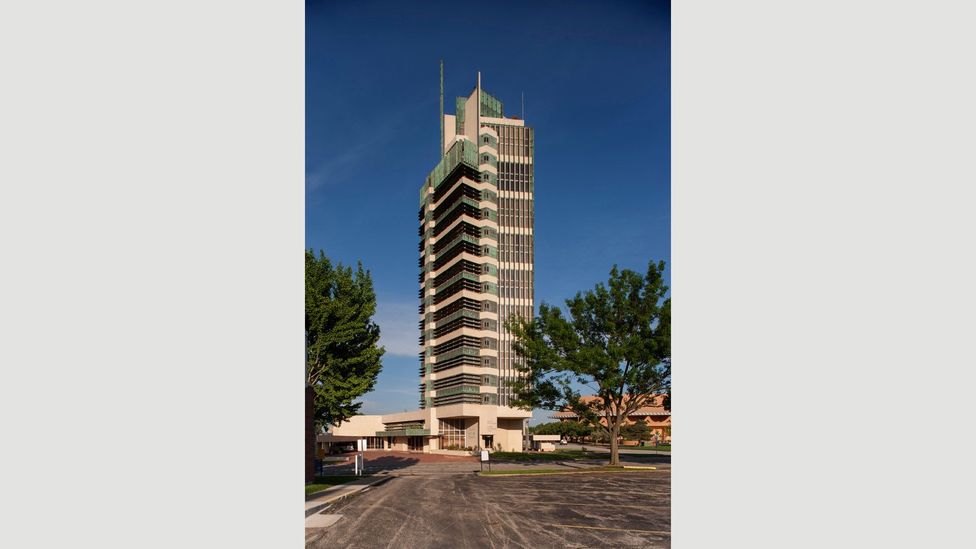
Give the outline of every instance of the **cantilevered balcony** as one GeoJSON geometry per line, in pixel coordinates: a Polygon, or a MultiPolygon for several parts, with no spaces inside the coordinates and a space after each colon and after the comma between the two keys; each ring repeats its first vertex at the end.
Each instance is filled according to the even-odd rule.
{"type": "Polygon", "coordinates": [[[437,237],[457,219],[463,216],[467,216],[473,219],[480,219],[487,218],[497,222],[497,212],[493,217],[490,213],[486,216],[477,202],[469,199],[462,199],[462,201],[443,218],[438,219],[433,230],[432,235],[437,237]]]}
{"type": "Polygon", "coordinates": [[[456,243],[460,239],[464,238],[477,243],[483,235],[482,227],[463,221],[450,231],[437,239],[437,241],[432,247],[433,252],[436,254],[456,243]]]}
{"type": "Polygon", "coordinates": [[[480,246],[477,241],[473,242],[463,239],[470,238],[462,235],[461,239],[450,248],[438,255],[433,264],[434,269],[438,270],[446,266],[456,257],[463,252],[479,257],[486,254],[483,246],[480,246]]]}
{"type": "MultiPolygon", "coordinates": [[[[443,288],[436,293],[433,300],[434,305],[439,304],[460,292],[466,290],[474,292],[484,292],[486,286],[476,280],[471,280],[462,278],[454,283],[443,288]]],[[[462,272],[458,277],[469,277],[474,276],[462,272]]]]}
{"type": "Polygon", "coordinates": [[[433,194],[432,199],[432,203],[436,203],[443,199],[447,192],[451,192],[454,184],[464,177],[470,180],[478,182],[486,182],[491,183],[491,181],[482,181],[482,174],[474,167],[461,164],[456,167],[440,184],[433,194]]]}
{"type": "MultiPolygon", "coordinates": [[[[433,320],[438,323],[457,312],[463,310],[474,312],[489,311],[486,307],[483,300],[479,300],[466,297],[462,297],[441,308],[433,313],[433,320]]],[[[497,307],[493,311],[497,311],[497,307]]]]}
{"type": "Polygon", "coordinates": [[[433,214],[433,218],[437,220],[441,218],[456,205],[459,201],[468,200],[475,202],[475,207],[482,198],[482,194],[481,190],[467,184],[461,184],[454,191],[435,207],[433,214]]]}
{"type": "Polygon", "coordinates": [[[497,270],[492,266],[463,259],[456,263],[448,269],[434,277],[434,287],[438,288],[446,284],[452,283],[457,275],[461,273],[467,273],[478,276],[487,275],[497,276],[497,270]]]}
{"type": "Polygon", "coordinates": [[[440,358],[440,355],[445,354],[450,351],[463,347],[469,347],[477,350],[478,349],[482,348],[482,338],[474,336],[468,336],[462,335],[440,344],[434,348],[434,355],[440,358]]]}

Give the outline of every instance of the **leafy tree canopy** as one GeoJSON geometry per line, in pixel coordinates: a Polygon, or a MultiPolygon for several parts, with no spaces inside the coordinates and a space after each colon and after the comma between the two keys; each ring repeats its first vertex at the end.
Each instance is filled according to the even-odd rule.
{"type": "Polygon", "coordinates": [[[541,304],[538,317],[530,320],[514,316],[505,323],[515,338],[513,348],[520,359],[517,367],[521,374],[511,385],[517,395],[514,405],[526,408],[569,409],[594,426],[603,422],[611,437],[611,464],[619,463],[618,440],[620,426],[630,413],[648,404],[655,395],[670,391],[670,298],[663,277],[665,262],[649,263],[645,274],[613,267],[608,281],[565,301],[569,315],[565,317],[559,308],[541,304]],[[587,386],[598,398],[582,401],[577,386],[587,386]]]}
{"type": "Polygon", "coordinates": [[[591,435],[592,428],[588,425],[575,421],[556,421],[558,422],[543,423],[529,428],[531,434],[549,435],[553,434],[568,438],[572,438],[577,439],[591,435]]]}
{"type": "Polygon", "coordinates": [[[651,438],[652,432],[648,425],[644,421],[639,421],[632,424],[628,424],[621,426],[620,433],[626,440],[648,440],[651,438]]]}
{"type": "Polygon", "coordinates": [[[380,329],[371,319],[376,309],[376,299],[369,271],[365,271],[360,263],[355,271],[340,264],[333,265],[321,250],[317,257],[308,249],[305,254],[306,287],[305,308],[306,354],[306,382],[315,389],[315,418],[317,426],[336,425],[358,412],[361,404],[352,402],[373,388],[381,368],[381,358],[385,350],[377,345],[380,335],[380,329]]]}

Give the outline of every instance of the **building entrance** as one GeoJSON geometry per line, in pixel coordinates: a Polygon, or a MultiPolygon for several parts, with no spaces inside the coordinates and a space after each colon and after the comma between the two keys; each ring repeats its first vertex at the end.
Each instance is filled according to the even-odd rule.
{"type": "Polygon", "coordinates": [[[409,436],[408,439],[408,451],[422,451],[424,444],[424,437],[420,436],[409,436]]]}

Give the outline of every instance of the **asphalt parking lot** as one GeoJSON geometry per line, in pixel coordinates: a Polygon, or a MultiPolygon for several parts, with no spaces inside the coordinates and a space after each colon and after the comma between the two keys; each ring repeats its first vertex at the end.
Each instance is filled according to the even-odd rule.
{"type": "Polygon", "coordinates": [[[342,516],[332,527],[306,530],[307,546],[317,548],[416,548],[425,547],[448,548],[516,547],[533,548],[566,547],[670,547],[670,466],[655,471],[495,477],[483,477],[472,474],[398,477],[341,502],[324,512],[342,516]]]}

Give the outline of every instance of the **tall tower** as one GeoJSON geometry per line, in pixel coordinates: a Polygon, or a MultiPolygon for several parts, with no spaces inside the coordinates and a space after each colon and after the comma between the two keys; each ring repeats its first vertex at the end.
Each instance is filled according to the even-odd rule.
{"type": "Polygon", "coordinates": [[[516,374],[510,336],[503,323],[513,313],[529,318],[534,315],[534,133],[519,117],[505,117],[502,102],[483,90],[480,72],[470,96],[457,98],[455,115],[445,115],[441,98],[441,158],[420,189],[419,233],[420,301],[420,407],[428,409],[460,404],[508,407],[513,395],[505,382],[516,374]]]}

